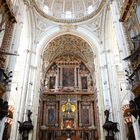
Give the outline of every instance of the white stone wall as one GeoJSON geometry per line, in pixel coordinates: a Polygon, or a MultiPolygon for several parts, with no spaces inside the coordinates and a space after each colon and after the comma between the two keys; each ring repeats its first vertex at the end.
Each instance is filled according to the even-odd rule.
{"type": "Polygon", "coordinates": [[[9,66],[11,70],[12,69],[14,68],[14,73],[13,77],[11,90],[10,95],[9,104],[13,105],[14,109],[15,109],[13,122],[12,127],[11,135],[10,139],[13,140],[17,140],[19,139],[18,132],[18,125],[17,121],[23,121],[25,117],[25,110],[26,106],[25,102],[26,100],[27,82],[27,78],[29,73],[28,71],[30,55],[30,46],[31,48],[30,39],[30,35],[31,37],[29,26],[28,14],[25,8],[25,6],[22,2],[23,6],[22,4],[23,11],[20,11],[19,14],[21,16],[19,20],[20,22],[17,26],[14,37],[14,41],[13,46],[11,49],[13,49],[13,50],[17,48],[18,49],[17,51],[19,55],[19,56],[16,57],[16,61],[14,58],[10,58],[9,66]]]}

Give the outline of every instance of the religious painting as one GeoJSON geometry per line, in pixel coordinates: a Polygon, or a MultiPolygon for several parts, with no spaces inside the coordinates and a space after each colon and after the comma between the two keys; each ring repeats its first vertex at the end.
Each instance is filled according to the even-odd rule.
{"type": "Polygon", "coordinates": [[[55,112],[54,108],[49,108],[48,111],[48,124],[55,124],[55,112]]]}
{"type": "Polygon", "coordinates": [[[63,86],[66,87],[73,87],[74,85],[74,68],[63,68],[63,86]]]}
{"type": "Polygon", "coordinates": [[[49,84],[50,89],[55,89],[55,84],[56,78],[57,77],[54,76],[50,77],[49,84]]]}
{"type": "Polygon", "coordinates": [[[74,119],[72,118],[65,118],[63,119],[64,127],[64,128],[69,129],[74,128],[74,119]]]}
{"type": "Polygon", "coordinates": [[[89,109],[87,108],[82,108],[82,124],[84,125],[88,125],[89,123],[89,109]]]}
{"type": "Polygon", "coordinates": [[[82,89],[87,89],[88,88],[87,81],[87,77],[85,76],[86,77],[81,77],[81,81],[82,89]]]}
{"type": "Polygon", "coordinates": [[[66,128],[68,129],[72,128],[72,124],[71,120],[66,120],[66,128]]]}

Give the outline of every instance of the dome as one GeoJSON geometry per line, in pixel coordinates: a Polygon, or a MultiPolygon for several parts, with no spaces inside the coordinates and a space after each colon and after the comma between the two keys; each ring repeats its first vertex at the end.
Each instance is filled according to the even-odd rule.
{"type": "Polygon", "coordinates": [[[101,5],[102,1],[100,0],[35,0],[35,6],[38,12],[39,12],[49,19],[53,20],[57,22],[78,22],[83,21],[90,18],[96,14],[94,13],[97,13],[101,7],[102,3],[101,5]]]}

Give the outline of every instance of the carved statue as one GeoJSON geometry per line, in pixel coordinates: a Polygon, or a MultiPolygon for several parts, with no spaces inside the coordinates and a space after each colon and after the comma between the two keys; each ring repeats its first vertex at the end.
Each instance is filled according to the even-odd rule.
{"type": "Polygon", "coordinates": [[[49,87],[49,79],[48,76],[45,80],[44,84],[46,89],[50,88],[49,87]]]}
{"type": "Polygon", "coordinates": [[[114,137],[116,132],[120,132],[119,131],[117,127],[118,123],[116,122],[109,121],[109,110],[105,110],[104,113],[106,117],[105,123],[104,123],[103,127],[108,133],[106,139],[107,140],[115,140],[114,137]]]}
{"type": "Polygon", "coordinates": [[[93,81],[91,76],[89,74],[88,79],[88,90],[91,91],[93,90],[93,81]]]}
{"type": "Polygon", "coordinates": [[[131,100],[129,103],[130,111],[131,115],[132,115],[137,119],[138,117],[138,122],[140,127],[140,96],[136,96],[138,97],[134,98],[134,100],[131,100]]]}
{"type": "Polygon", "coordinates": [[[8,72],[9,73],[5,72],[5,70],[1,68],[0,69],[0,80],[1,84],[4,84],[2,85],[7,86],[11,81],[12,75],[12,71],[8,72]]]}
{"type": "Polygon", "coordinates": [[[32,112],[29,110],[28,109],[27,118],[28,116],[28,121],[26,121],[22,122],[18,121],[19,125],[19,132],[22,136],[21,140],[28,140],[28,135],[31,130],[33,130],[33,126],[32,122],[31,117],[32,112]]]}

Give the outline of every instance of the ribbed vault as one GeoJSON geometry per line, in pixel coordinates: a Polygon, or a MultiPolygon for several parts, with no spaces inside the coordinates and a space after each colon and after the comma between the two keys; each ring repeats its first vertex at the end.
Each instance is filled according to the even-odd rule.
{"type": "Polygon", "coordinates": [[[79,37],[73,35],[67,34],[66,35],[62,35],[56,38],[50,42],[44,51],[43,55],[44,65],[46,67],[55,60],[63,56],[63,60],[65,56],[66,57],[73,56],[76,57],[77,59],[81,59],[82,63],[83,62],[91,69],[93,68],[94,56],[93,52],[91,48],[88,43],[79,37]]]}

